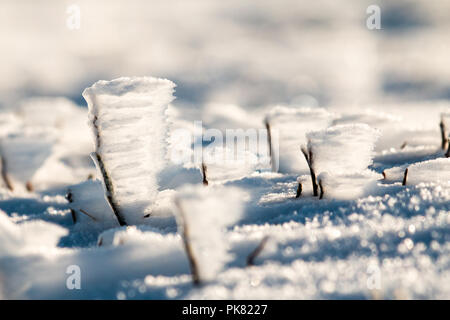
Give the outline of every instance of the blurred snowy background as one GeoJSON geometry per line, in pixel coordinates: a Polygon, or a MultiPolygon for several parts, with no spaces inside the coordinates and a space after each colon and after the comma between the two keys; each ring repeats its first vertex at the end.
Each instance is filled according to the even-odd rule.
{"type": "Polygon", "coordinates": [[[86,104],[81,96],[82,90],[98,79],[111,79],[125,75],[150,75],[172,79],[177,85],[177,103],[201,109],[210,102],[240,105],[246,109],[277,103],[317,105],[374,103],[390,99],[413,100],[450,99],[450,18],[450,2],[437,0],[425,1],[412,0],[380,1],[342,1],[324,0],[312,1],[286,0],[281,3],[267,0],[257,2],[237,0],[225,1],[196,0],[192,1],[71,1],[2,0],[0,14],[1,61],[0,104],[4,107],[13,107],[22,98],[32,96],[64,96],[81,105],[86,104]],[[366,25],[366,9],[371,4],[380,5],[382,15],[382,30],[367,30],[366,25]],[[65,25],[69,15],[65,9],[74,4],[78,5],[81,11],[80,30],[71,30],[65,25]]]}
{"type": "MultiPolygon", "coordinates": [[[[13,298],[335,298],[450,298],[450,184],[448,177],[449,158],[444,158],[438,124],[442,111],[450,115],[450,1],[375,0],[258,1],[236,0],[148,1],[98,1],[2,0],[0,4],[0,154],[14,189],[3,180],[0,186],[0,297],[13,298]],[[280,156],[291,168],[282,174],[249,170],[225,183],[250,193],[240,221],[225,234],[234,257],[215,281],[198,290],[192,287],[188,264],[174,223],[160,228],[146,225],[125,229],[79,214],[75,224],[71,215],[72,207],[105,213],[102,188],[91,179],[96,173],[88,154],[94,148],[87,122],[87,107],[80,93],[99,79],[109,80],[123,76],[152,76],[170,79],[178,86],[168,115],[175,127],[192,129],[193,120],[202,120],[206,128],[264,128],[263,119],[276,104],[288,106],[274,109],[272,126],[286,129],[280,156]],[[309,173],[297,146],[304,142],[306,130],[363,122],[382,131],[371,167],[380,180],[362,196],[350,189],[350,199],[331,198],[318,200],[309,196],[311,189],[300,199],[295,199],[298,175],[309,173]],[[66,289],[66,267],[79,264],[83,273],[83,291],[66,289]],[[245,268],[245,259],[266,234],[271,238],[254,268],[245,268]],[[381,30],[368,30],[366,8],[373,3],[381,7],[381,30]],[[73,4],[81,10],[80,28],[73,30],[67,26],[73,4]],[[367,284],[373,270],[381,276],[381,290],[367,284]],[[404,169],[411,166],[410,185],[401,186],[404,169]],[[69,204],[65,196],[70,188],[75,199],[69,204]]],[[[178,168],[168,168],[167,190],[159,192],[155,211],[166,212],[180,179],[178,168]]],[[[201,184],[201,171],[192,169],[187,181],[201,184]]],[[[355,151],[351,160],[357,163],[362,155],[355,151]]],[[[230,210],[225,202],[217,212],[230,210]]]]}

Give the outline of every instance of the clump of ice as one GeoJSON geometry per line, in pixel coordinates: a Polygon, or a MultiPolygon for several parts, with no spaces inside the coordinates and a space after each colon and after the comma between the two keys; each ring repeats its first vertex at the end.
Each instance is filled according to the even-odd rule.
{"type": "Polygon", "coordinates": [[[348,199],[364,195],[366,191],[370,189],[381,176],[369,170],[368,167],[372,164],[374,145],[379,135],[379,131],[370,127],[365,124],[353,124],[349,125],[337,125],[321,131],[314,131],[307,134],[308,142],[308,149],[311,155],[311,160],[312,166],[317,176],[317,182],[323,186],[325,195],[337,198],[348,199]]]}
{"type": "Polygon", "coordinates": [[[24,132],[18,133],[12,133],[0,140],[0,154],[3,158],[4,172],[10,180],[14,189],[23,189],[28,182],[32,183],[33,176],[44,163],[52,153],[55,141],[55,135],[48,131],[37,131],[25,130],[24,132]]]}
{"type": "Polygon", "coordinates": [[[362,197],[373,192],[377,186],[377,182],[381,177],[380,175],[367,169],[366,171],[359,173],[336,175],[330,174],[327,172],[322,172],[318,177],[318,181],[322,186],[324,194],[324,197],[329,198],[348,200],[362,197]]]}
{"type": "Polygon", "coordinates": [[[232,257],[228,250],[228,242],[225,236],[225,228],[231,225],[241,218],[243,211],[243,200],[246,195],[239,189],[220,186],[209,187],[199,186],[195,187],[191,186],[186,186],[180,190],[175,200],[176,206],[175,210],[179,232],[191,246],[195,260],[197,261],[200,279],[205,280],[211,280],[215,278],[218,273],[223,267],[232,257]]]}
{"type": "Polygon", "coordinates": [[[90,124],[94,135],[96,154],[101,157],[105,169],[110,178],[113,199],[127,223],[132,224],[138,222],[145,215],[151,211],[151,205],[158,192],[158,175],[164,168],[166,164],[167,127],[166,116],[166,111],[170,102],[174,99],[173,95],[175,84],[168,80],[149,77],[124,77],[109,81],[98,81],[91,87],[84,90],[83,96],[88,103],[90,124]]]}
{"type": "MultiPolygon", "coordinates": [[[[68,99],[60,97],[31,97],[20,101],[17,108],[0,112],[0,138],[5,145],[13,143],[14,155],[13,154],[3,156],[7,163],[17,162],[16,167],[21,166],[21,171],[29,170],[28,165],[14,159],[20,153],[33,159],[35,150],[45,144],[40,155],[47,154],[45,161],[30,161],[35,173],[32,173],[32,184],[34,190],[45,190],[79,182],[83,180],[94,171],[89,160],[88,154],[93,150],[86,119],[87,110],[76,105],[68,99]],[[8,142],[9,138],[16,140],[8,142]],[[34,165],[40,163],[38,167],[34,165]],[[17,148],[14,147],[17,143],[17,148]]],[[[20,185],[15,187],[19,188],[23,181],[20,181],[20,185]]]]}
{"type": "Polygon", "coordinates": [[[222,183],[231,180],[239,179],[247,176],[256,171],[260,164],[260,158],[254,153],[248,150],[244,150],[237,152],[232,148],[223,146],[225,147],[220,147],[206,148],[203,154],[203,162],[207,168],[207,178],[209,182],[218,183],[222,183]]]}
{"type": "Polygon", "coordinates": [[[405,165],[401,165],[403,166],[398,166],[386,169],[383,172],[383,176],[385,181],[394,182],[398,182],[403,180],[405,169],[409,166],[405,165]]]}
{"type": "Polygon", "coordinates": [[[308,142],[308,148],[312,151],[314,166],[317,173],[327,171],[334,174],[344,174],[359,173],[364,171],[372,164],[374,145],[379,135],[379,132],[365,124],[353,124],[351,125],[339,125],[328,128],[324,130],[311,132],[307,134],[308,142]]]}
{"type": "Polygon", "coordinates": [[[271,110],[266,117],[266,121],[270,125],[272,138],[272,161],[276,161],[275,167],[279,167],[279,171],[285,173],[297,173],[308,169],[307,165],[300,151],[300,147],[307,142],[305,134],[310,131],[323,129],[329,126],[334,116],[323,108],[296,107],[277,106],[271,110]]]}
{"type": "Polygon", "coordinates": [[[61,97],[33,97],[22,100],[16,112],[16,113],[23,121],[25,125],[36,127],[53,127],[62,129],[74,122],[73,118],[69,117],[78,114],[81,109],[68,99],[61,97]]]}
{"type": "Polygon", "coordinates": [[[14,223],[4,212],[0,210],[0,243],[2,244],[0,247],[0,257],[9,256],[14,256],[35,253],[44,253],[50,249],[56,247],[60,238],[68,234],[67,230],[57,225],[42,221],[32,221],[19,224],[14,223]]]}
{"type": "MultiPolygon", "coordinates": [[[[401,136],[399,138],[400,132],[399,126],[401,126],[401,117],[397,115],[376,111],[371,109],[367,109],[362,112],[352,113],[346,113],[333,121],[333,125],[347,125],[357,123],[366,124],[380,131],[380,137],[376,144],[376,150],[380,151],[394,147],[400,148],[405,141],[401,136]]],[[[402,134],[405,128],[401,128],[402,134]]]]}
{"type": "Polygon", "coordinates": [[[410,184],[415,185],[415,184],[432,182],[437,183],[439,182],[444,183],[448,183],[450,180],[450,158],[440,158],[432,160],[426,161],[416,163],[408,167],[407,182],[406,184],[410,184]]]}

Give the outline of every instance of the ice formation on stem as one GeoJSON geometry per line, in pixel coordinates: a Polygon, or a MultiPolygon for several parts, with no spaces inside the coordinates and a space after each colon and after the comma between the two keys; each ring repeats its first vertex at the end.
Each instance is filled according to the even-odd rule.
{"type": "Polygon", "coordinates": [[[305,134],[310,131],[315,130],[319,130],[328,126],[332,120],[332,114],[321,108],[311,108],[307,107],[297,108],[293,107],[277,106],[270,111],[266,117],[265,121],[265,125],[270,133],[271,142],[270,146],[272,162],[279,162],[277,163],[272,163],[272,167],[278,167],[280,172],[295,173],[302,171],[309,170],[298,151],[300,146],[306,143],[306,139],[305,134]],[[273,148],[273,143],[279,143],[278,147],[273,148]]]}
{"type": "Polygon", "coordinates": [[[194,283],[198,284],[202,281],[206,281],[214,279],[217,274],[230,259],[231,257],[227,251],[228,247],[224,232],[226,227],[231,225],[241,217],[243,210],[242,200],[245,195],[238,189],[220,186],[213,186],[206,188],[202,186],[186,186],[180,190],[179,194],[175,199],[175,210],[179,232],[183,239],[186,253],[190,263],[194,283]]]}
{"type": "Polygon", "coordinates": [[[142,217],[151,212],[151,205],[158,192],[158,174],[164,169],[166,162],[167,127],[166,116],[166,111],[170,102],[174,99],[173,95],[175,84],[169,80],[146,77],[124,77],[109,81],[98,81],[92,86],[84,90],[83,96],[88,103],[90,124],[94,135],[95,145],[95,151],[92,156],[102,176],[106,198],[121,225],[140,223],[142,217]]]}
{"type": "Polygon", "coordinates": [[[314,195],[318,196],[320,191],[320,198],[327,194],[337,198],[349,198],[362,195],[368,184],[379,178],[378,175],[368,169],[372,162],[374,145],[379,135],[379,132],[365,124],[353,124],[351,125],[337,125],[324,130],[314,131],[307,134],[308,142],[307,148],[302,149],[309,165],[310,164],[314,195]]]}
{"type": "Polygon", "coordinates": [[[209,182],[216,183],[222,183],[227,181],[240,179],[256,171],[258,167],[258,156],[254,153],[248,150],[244,150],[241,152],[235,152],[235,150],[227,146],[215,146],[217,147],[206,148],[203,152],[203,160],[201,165],[203,177],[208,179],[204,183],[206,186],[209,182]]]}
{"type": "Polygon", "coordinates": [[[441,116],[441,120],[439,124],[441,136],[441,149],[445,150],[448,146],[449,141],[448,143],[449,138],[448,137],[450,133],[450,113],[442,113],[441,116]]]}
{"type": "Polygon", "coordinates": [[[421,183],[436,183],[440,182],[442,183],[446,183],[450,182],[450,158],[439,158],[436,159],[420,162],[410,165],[407,169],[407,177],[404,181],[403,185],[415,185],[421,183]]]}
{"type": "Polygon", "coordinates": [[[12,133],[0,140],[1,172],[3,182],[9,190],[14,190],[18,187],[32,192],[32,179],[38,170],[48,158],[52,154],[52,150],[55,142],[55,138],[50,132],[44,131],[35,131],[33,132],[26,131],[19,133],[12,133]]]}

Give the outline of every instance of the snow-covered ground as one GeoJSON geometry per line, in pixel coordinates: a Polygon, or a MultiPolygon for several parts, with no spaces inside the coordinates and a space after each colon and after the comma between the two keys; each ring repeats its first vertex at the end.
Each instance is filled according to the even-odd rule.
{"type": "MultiPolygon", "coordinates": [[[[2,44],[0,91],[0,298],[50,299],[315,299],[369,299],[450,298],[450,161],[441,145],[440,120],[450,133],[450,44],[446,39],[450,31],[449,4],[442,1],[382,1],[382,30],[369,31],[365,25],[366,9],[371,1],[346,2],[323,0],[312,3],[261,1],[257,8],[248,1],[215,2],[200,0],[190,3],[183,0],[170,5],[165,1],[97,2],[79,1],[82,19],[79,31],[66,29],[66,3],[4,1],[0,17],[2,44]],[[201,165],[195,161],[198,130],[197,121],[202,121],[204,133],[238,129],[264,130],[269,124],[272,136],[271,164],[260,151],[242,153],[242,162],[213,162],[206,158],[208,185],[203,187],[201,165]],[[127,215],[130,226],[120,226],[104,194],[106,187],[89,154],[102,157],[116,187],[113,202],[127,215]],[[109,80],[122,76],[149,75],[171,79],[176,85],[172,103],[172,82],[124,79],[85,91],[90,110],[80,93],[99,79],[109,80]],[[203,285],[193,285],[186,247],[186,226],[203,285]],[[323,198],[314,197],[309,166],[314,168],[323,198]],[[73,271],[79,271],[81,288],[70,289],[73,271]],[[249,267],[247,258],[262,242],[264,246],[249,267]],[[96,125],[103,131],[96,137],[96,125]]],[[[210,152],[227,155],[228,149],[216,148],[210,152]]]]}

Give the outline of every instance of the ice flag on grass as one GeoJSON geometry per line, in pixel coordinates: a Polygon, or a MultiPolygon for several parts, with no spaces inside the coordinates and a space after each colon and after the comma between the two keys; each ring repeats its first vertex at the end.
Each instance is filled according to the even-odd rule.
{"type": "Polygon", "coordinates": [[[141,221],[142,217],[151,212],[151,205],[158,192],[158,175],[166,165],[167,126],[166,117],[166,111],[170,102],[174,99],[173,95],[175,84],[168,80],[149,77],[124,77],[109,81],[98,81],[91,87],[84,90],[83,95],[88,104],[90,124],[94,135],[95,147],[93,158],[102,175],[105,189],[105,194],[121,225],[132,224],[141,221]]]}
{"type": "Polygon", "coordinates": [[[308,107],[296,108],[291,107],[277,106],[270,111],[265,120],[266,124],[270,128],[272,141],[272,162],[277,162],[272,167],[278,167],[280,172],[293,173],[297,173],[309,169],[302,156],[300,150],[301,146],[306,143],[306,138],[305,134],[313,130],[319,130],[328,126],[332,120],[332,114],[321,108],[312,108],[308,107]]]}
{"type": "Polygon", "coordinates": [[[364,124],[352,124],[350,125],[339,125],[323,130],[311,132],[307,134],[308,142],[308,147],[313,153],[315,168],[317,172],[322,172],[327,171],[334,174],[342,174],[359,173],[364,171],[372,164],[374,145],[379,135],[378,131],[364,124]]]}
{"type": "Polygon", "coordinates": [[[354,113],[345,113],[333,121],[333,126],[338,125],[345,125],[357,123],[366,124],[373,128],[380,130],[380,135],[376,145],[376,151],[380,151],[394,147],[400,148],[405,141],[405,128],[402,128],[401,117],[391,114],[377,111],[370,109],[363,110],[365,111],[354,113]]]}
{"type": "MultiPolygon", "coordinates": [[[[104,189],[100,180],[88,180],[69,187],[66,195],[71,211],[73,221],[76,225],[78,230],[105,229],[116,227],[118,222],[113,212],[104,195],[104,189]]],[[[160,191],[152,204],[152,215],[143,217],[135,223],[143,224],[156,225],[167,222],[167,218],[173,217],[172,204],[174,190],[169,189],[160,191]]]]}
{"type": "Polygon", "coordinates": [[[436,183],[450,183],[450,158],[437,158],[439,159],[430,160],[416,163],[408,167],[408,171],[406,181],[406,185],[413,185],[421,183],[427,183],[431,182],[436,183]]]}
{"type": "Polygon", "coordinates": [[[447,147],[450,151],[450,147],[448,146],[450,139],[450,112],[442,112],[441,115],[440,127],[441,133],[441,148],[445,150],[447,147]]]}
{"type": "Polygon", "coordinates": [[[177,197],[175,198],[176,210],[175,210],[179,232],[183,239],[188,257],[191,261],[191,269],[195,280],[195,273],[200,280],[212,280],[231,258],[228,248],[228,244],[225,237],[225,228],[231,225],[241,218],[243,211],[243,201],[245,194],[239,189],[220,186],[207,187],[201,186],[186,186],[180,190],[177,197]],[[193,268],[192,263],[196,264],[193,268]]]}
{"type": "Polygon", "coordinates": [[[24,99],[20,102],[15,113],[22,123],[22,127],[15,130],[21,132],[25,128],[29,130],[40,131],[45,130],[54,132],[56,139],[52,152],[49,158],[36,174],[33,179],[33,185],[36,190],[43,190],[51,188],[57,188],[82,181],[89,175],[93,173],[88,155],[92,150],[92,142],[91,137],[86,119],[87,110],[74,104],[73,102],[65,98],[59,97],[33,97],[24,99]]]}
{"type": "Polygon", "coordinates": [[[0,140],[1,172],[2,170],[3,183],[7,184],[10,189],[25,189],[26,185],[30,192],[32,188],[32,179],[38,170],[44,163],[52,153],[55,141],[55,136],[52,132],[47,130],[33,131],[25,130],[24,132],[18,133],[12,133],[0,140]]]}
{"type": "Polygon", "coordinates": [[[307,153],[310,159],[311,166],[317,177],[317,183],[324,193],[326,195],[338,198],[352,198],[362,196],[367,188],[381,177],[367,168],[372,164],[374,145],[379,135],[379,131],[372,128],[365,124],[353,124],[351,125],[337,125],[324,130],[314,131],[307,134],[308,142],[307,149],[307,153]]]}
{"type": "Polygon", "coordinates": [[[205,164],[206,176],[208,182],[221,183],[232,180],[236,180],[250,175],[260,168],[261,158],[259,158],[257,154],[249,150],[243,150],[236,153],[235,149],[227,146],[222,146],[218,147],[208,148],[203,152],[203,164],[205,164]]]}

